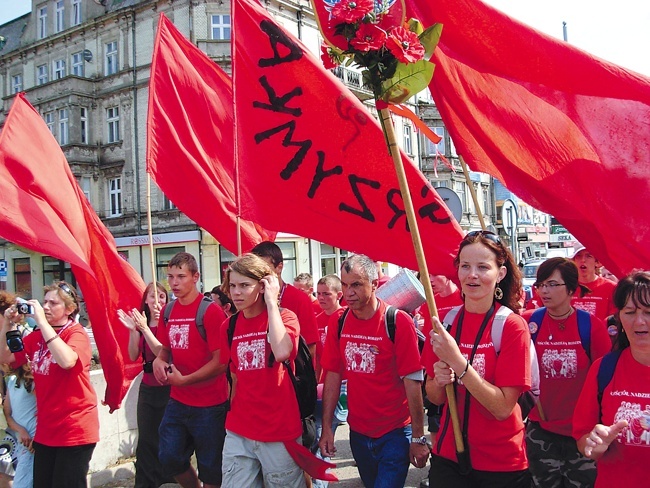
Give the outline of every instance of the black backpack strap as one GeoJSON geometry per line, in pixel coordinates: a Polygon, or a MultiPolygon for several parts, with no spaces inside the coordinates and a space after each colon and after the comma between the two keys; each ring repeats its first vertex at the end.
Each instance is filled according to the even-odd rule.
{"type": "Polygon", "coordinates": [[[171,302],[167,303],[164,310],[163,315],[164,324],[167,325],[168,322],[174,305],[176,302],[176,300],[172,300],[171,302]]]}
{"type": "Polygon", "coordinates": [[[387,304],[384,317],[385,321],[385,324],[388,336],[393,343],[395,342],[396,321],[396,317],[398,310],[397,308],[387,304]]]}
{"type": "Polygon", "coordinates": [[[622,350],[616,350],[604,355],[599,366],[597,375],[598,393],[599,415],[599,423],[602,423],[602,401],[604,390],[611,381],[615,372],[616,366],[621,354],[622,350]]]}
{"type": "Polygon", "coordinates": [[[232,315],[229,319],[229,325],[227,331],[227,337],[229,348],[232,347],[232,344],[234,336],[235,328],[238,317],[239,311],[238,312],[232,315]]]}
{"type": "Polygon", "coordinates": [[[204,318],[206,313],[209,306],[214,303],[213,300],[207,297],[203,296],[198,308],[195,320],[195,323],[199,333],[203,339],[203,340],[207,340],[207,335],[204,324],[204,318]]]}
{"type": "Polygon", "coordinates": [[[339,318],[338,321],[338,339],[342,338],[341,337],[342,332],[345,320],[349,312],[349,308],[346,308],[339,318]]]}

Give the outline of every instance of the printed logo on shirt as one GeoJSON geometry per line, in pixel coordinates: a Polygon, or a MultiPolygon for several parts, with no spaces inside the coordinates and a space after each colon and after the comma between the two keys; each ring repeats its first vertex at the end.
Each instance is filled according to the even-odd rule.
{"type": "Polygon", "coordinates": [[[378,353],[378,349],[376,345],[372,345],[365,343],[360,343],[349,341],[346,345],[345,350],[346,370],[357,373],[374,373],[376,367],[375,358],[378,353]]]}
{"type": "Polygon", "coordinates": [[[644,410],[642,410],[642,404],[623,401],[618,409],[613,421],[626,420],[628,423],[628,427],[624,428],[619,434],[617,441],[629,445],[648,447],[650,446],[650,405],[646,404],[644,410]]]}
{"type": "Polygon", "coordinates": [[[578,365],[577,353],[575,349],[546,349],[542,356],[541,365],[543,377],[549,379],[556,379],[563,378],[568,379],[577,377],[578,365]]]}
{"type": "Polygon", "coordinates": [[[237,347],[238,371],[247,371],[263,369],[265,366],[265,346],[266,342],[264,338],[259,339],[254,339],[250,341],[243,341],[238,343],[237,347]]]}
{"type": "Polygon", "coordinates": [[[326,328],[320,330],[320,340],[322,345],[323,345],[324,347],[327,334],[327,330],[326,328]]]}
{"type": "Polygon", "coordinates": [[[598,301],[603,300],[599,297],[594,297],[592,298],[583,298],[572,301],[572,305],[577,309],[583,310],[595,316],[598,306],[598,301]]]}
{"type": "Polygon", "coordinates": [[[170,345],[172,349],[189,349],[189,331],[190,327],[189,324],[172,324],[169,328],[169,333],[170,345]]]}
{"type": "Polygon", "coordinates": [[[35,351],[33,359],[31,363],[32,370],[34,374],[49,375],[50,370],[50,366],[52,363],[56,364],[56,362],[49,351],[45,351],[41,358],[41,351],[35,351]]]}

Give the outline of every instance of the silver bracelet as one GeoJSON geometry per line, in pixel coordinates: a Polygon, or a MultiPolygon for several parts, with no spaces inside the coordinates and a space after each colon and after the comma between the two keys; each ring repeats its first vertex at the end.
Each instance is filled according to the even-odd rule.
{"type": "Polygon", "coordinates": [[[457,380],[462,380],[462,379],[466,374],[468,371],[468,367],[469,369],[470,363],[468,359],[466,365],[466,366],[464,370],[457,378],[457,380]]]}

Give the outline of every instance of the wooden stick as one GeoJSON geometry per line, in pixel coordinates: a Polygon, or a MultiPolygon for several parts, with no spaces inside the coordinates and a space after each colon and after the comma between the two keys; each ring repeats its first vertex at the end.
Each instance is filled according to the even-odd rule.
{"type": "Polygon", "coordinates": [[[461,164],[467,185],[470,191],[481,226],[482,230],[486,231],[487,229],[483,215],[481,210],[479,204],[475,189],[473,183],[470,179],[468,169],[466,164],[463,158],[459,154],[459,159],[461,164]]]}
{"type": "MultiPolygon", "coordinates": [[[[418,226],[407,180],[389,111],[386,107],[379,110],[380,120],[385,135],[389,151],[394,163],[404,204],[407,219],[417,260],[422,283],[425,289],[426,300],[431,316],[439,317],[431,284],[418,226]]],[[[455,394],[452,384],[448,384],[445,388],[453,429],[457,453],[461,453],[465,451],[460,425],[455,394]]],[[[442,332],[434,325],[436,332],[442,332]]]]}
{"type": "Polygon", "coordinates": [[[148,236],[149,244],[150,260],[152,275],[152,282],[155,284],[157,280],[156,272],[156,268],[154,258],[153,236],[152,231],[151,204],[151,177],[149,173],[147,173],[147,185],[146,189],[147,195],[146,194],[147,210],[148,236]]]}

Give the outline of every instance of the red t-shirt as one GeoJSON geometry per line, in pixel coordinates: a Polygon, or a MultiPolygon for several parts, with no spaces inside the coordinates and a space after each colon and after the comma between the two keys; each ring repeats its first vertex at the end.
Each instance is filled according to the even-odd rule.
{"type": "MultiPolygon", "coordinates": [[[[464,304],[459,290],[456,290],[455,292],[447,296],[443,297],[439,295],[434,295],[439,319],[442,322],[447,314],[452,308],[464,304]]],[[[429,337],[429,334],[432,329],[432,324],[431,315],[426,301],[419,309],[419,314],[423,317],[424,321],[422,331],[425,337],[429,337]]]]}
{"type": "MultiPolygon", "coordinates": [[[[576,312],[566,320],[564,331],[558,328],[558,322],[554,320],[546,313],[538,333],[535,344],[540,370],[540,400],[546,421],[541,421],[537,408],[531,410],[530,419],[541,423],[541,427],[551,432],[566,436],[572,436],[572,421],[573,411],[591,363],[611,350],[611,342],[604,326],[600,320],[591,315],[590,361],[581,343],[576,312]]],[[[535,311],[529,310],[521,315],[528,322],[535,311]]]]}
{"type": "MultiPolygon", "coordinates": [[[[342,315],[344,308],[340,307],[331,315],[327,315],[324,310],[319,314],[316,317],[320,340],[317,344],[316,351],[316,366],[321,364],[329,321],[331,316],[336,316],[337,320],[342,315]]],[[[324,383],[325,372],[321,372],[321,376],[318,380],[319,383],[324,383]]],[[[338,321],[337,326],[338,328],[338,321]]]]}
{"type": "MultiPolygon", "coordinates": [[[[226,419],[226,428],[239,435],[259,442],[278,442],[294,440],[301,435],[302,427],[296,394],[290,377],[285,366],[275,360],[272,367],[268,367],[269,357],[272,351],[267,339],[268,325],[268,313],[265,309],[262,314],[250,319],[245,318],[242,312],[238,314],[231,349],[228,343],[227,333],[230,319],[225,320],[221,326],[220,338],[221,342],[221,363],[227,365],[231,359],[230,370],[237,377],[235,394],[231,400],[231,408],[226,419]],[[237,352],[231,355],[231,350],[237,352]]],[[[296,358],[300,328],[296,315],[288,309],[282,309],[280,313],[287,332],[291,338],[294,347],[290,357],[292,361],[296,358]]]]}
{"type": "MultiPolygon", "coordinates": [[[[527,469],[528,463],[526,454],[524,425],[522,420],[520,408],[516,405],[511,415],[503,421],[499,421],[473,397],[470,397],[468,434],[468,443],[470,447],[472,465],[475,469],[494,472],[507,472],[527,469]]],[[[500,352],[497,357],[492,341],[491,331],[493,319],[487,326],[477,348],[472,365],[481,377],[497,387],[517,387],[525,391],[530,389],[531,383],[530,360],[530,337],[526,323],[520,316],[512,313],[505,320],[501,342],[500,352]]],[[[485,314],[474,314],[466,311],[462,326],[459,348],[465,358],[469,358],[485,314]]],[[[449,421],[449,426],[443,437],[444,427],[440,428],[433,449],[434,453],[453,461],[457,461],[452,427],[449,421]],[[441,449],[437,448],[442,435],[441,449]]],[[[439,360],[428,345],[423,351],[422,364],[430,377],[434,377],[433,364],[439,360]]],[[[457,403],[461,424],[464,417],[465,396],[466,390],[460,381],[457,387],[457,403]]],[[[460,311],[449,333],[455,337],[460,311]]],[[[440,425],[445,425],[448,412],[446,408],[440,425]]],[[[497,305],[494,315],[501,306],[497,305]]]]}
{"type": "Polygon", "coordinates": [[[613,303],[613,294],[616,284],[609,280],[599,276],[595,280],[589,283],[579,283],[592,290],[583,297],[580,297],[580,289],[576,290],[571,302],[574,307],[587,311],[598,318],[605,323],[608,316],[616,313],[616,308],[613,303]]]}
{"type": "Polygon", "coordinates": [[[285,283],[281,292],[280,307],[289,309],[294,312],[297,317],[300,324],[300,333],[308,345],[317,344],[319,338],[318,333],[318,329],[315,318],[314,310],[310,299],[306,294],[293,286],[289,284],[285,283]]]}
{"type": "Polygon", "coordinates": [[[388,337],[384,317],[386,306],[384,302],[379,299],[379,308],[369,320],[361,320],[355,317],[352,311],[347,314],[340,339],[338,335],[338,319],[336,315],[330,316],[324,352],[321,365],[324,370],[340,373],[344,379],[348,379],[348,422],[352,430],[366,436],[377,438],[395,429],[406,426],[411,422],[404,384],[402,377],[421,370],[417,341],[412,319],[405,312],[399,311],[396,317],[395,343],[388,337]]]}
{"type": "Polygon", "coordinates": [[[313,311],[314,315],[316,316],[320,314],[323,310],[318,301],[319,300],[312,300],[308,295],[308,298],[310,298],[313,311]]]}
{"type": "Polygon", "coordinates": [[[597,471],[596,488],[648,486],[648,462],[650,458],[650,368],[636,361],[631,354],[630,348],[626,348],[621,354],[611,381],[604,391],[602,401],[602,421],[599,421],[599,406],[597,396],[597,375],[601,360],[595,361],[589,371],[574,412],[573,421],[573,436],[577,439],[590,432],[596,424],[601,423],[608,426],[622,419],[628,420],[628,425],[610,445],[607,451],[596,463],[597,471]]]}
{"type": "MultiPolygon", "coordinates": [[[[219,349],[219,328],[226,316],[224,311],[220,307],[213,303],[208,306],[203,320],[207,341],[202,338],[196,325],[196,313],[203,297],[200,293],[190,305],[183,305],[178,301],[174,304],[167,325],[164,321],[164,314],[160,315],[157,334],[158,339],[164,348],[171,350],[171,360],[181,374],[188,375],[200,369],[212,359],[212,352],[219,349]]],[[[189,406],[200,407],[213,406],[225,402],[228,398],[228,389],[226,377],[224,373],[200,382],[185,386],[171,386],[170,398],[189,406]]]]}
{"type": "MultiPolygon", "coordinates": [[[[154,360],[156,356],[154,354],[151,350],[143,335],[141,335],[139,341],[139,350],[144,353],[144,357],[145,361],[149,362],[154,360]]],[[[143,372],[142,380],[141,383],[148,386],[153,387],[161,387],[160,383],[156,379],[153,373],[149,373],[143,372]]],[[[155,337],[157,332],[158,327],[154,326],[149,328],[155,337]]]]}
{"type": "Polygon", "coordinates": [[[42,333],[38,329],[24,338],[24,350],[15,354],[15,360],[11,366],[15,369],[26,363],[29,357],[31,361],[37,406],[38,419],[35,437],[36,442],[53,447],[75,446],[99,442],[99,423],[96,393],[90,381],[91,345],[88,335],[79,323],[71,323],[59,331],[59,335],[64,342],[78,354],[78,360],[71,369],[66,370],[57,365],[42,337],[42,333]]]}

